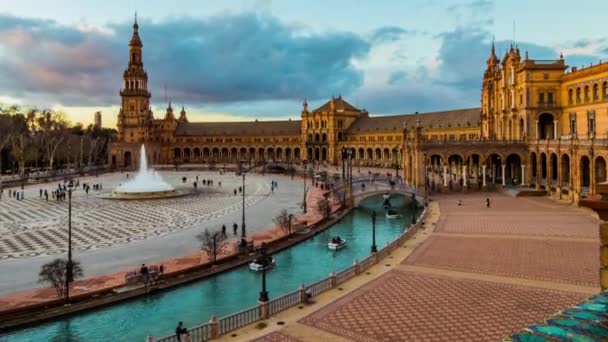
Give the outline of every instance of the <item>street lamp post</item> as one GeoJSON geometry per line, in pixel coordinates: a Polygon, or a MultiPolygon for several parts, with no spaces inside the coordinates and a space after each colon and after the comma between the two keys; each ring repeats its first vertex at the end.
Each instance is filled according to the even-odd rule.
{"type": "MultiPolygon", "coordinates": [[[[266,285],[266,265],[263,265],[262,270],[262,289],[259,296],[259,302],[263,302],[264,303],[269,301],[268,290],[267,292],[266,285]]],[[[267,248],[265,244],[262,244],[260,251],[261,257],[262,262],[266,263],[267,262],[271,262],[270,256],[268,255],[267,254],[267,248]]]]}
{"type": "Polygon", "coordinates": [[[373,210],[371,214],[372,226],[372,239],[371,252],[376,254],[377,250],[375,235],[375,228],[376,216],[376,212],[374,211],[373,210]]]}
{"type": "Polygon", "coordinates": [[[342,150],[342,180],[345,181],[345,147],[343,147],[342,150]]]}
{"type": "Polygon", "coordinates": [[[307,192],[306,185],[307,172],[308,168],[307,166],[307,162],[305,159],[304,164],[304,174],[303,193],[303,212],[306,213],[307,213],[306,192],[307,192]]]}
{"type": "Polygon", "coordinates": [[[244,238],[246,237],[245,213],[245,175],[246,175],[245,171],[242,167],[241,169],[242,177],[242,218],[241,233],[241,237],[244,238]]]}
{"type": "Polygon", "coordinates": [[[71,206],[72,190],[70,187],[68,190],[68,260],[66,266],[66,275],[65,279],[66,283],[65,285],[66,289],[66,303],[69,303],[69,285],[73,280],[73,273],[72,252],[71,229],[71,206]]]}
{"type": "Polygon", "coordinates": [[[425,207],[428,206],[428,173],[426,161],[426,153],[423,154],[424,160],[424,182],[425,200],[425,207]]]}

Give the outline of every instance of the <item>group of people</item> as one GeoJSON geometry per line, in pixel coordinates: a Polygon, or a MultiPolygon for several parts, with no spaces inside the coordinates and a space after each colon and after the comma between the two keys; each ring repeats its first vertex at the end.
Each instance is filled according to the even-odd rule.
{"type": "Polygon", "coordinates": [[[332,243],[335,244],[341,244],[343,241],[344,240],[340,238],[342,237],[337,236],[336,237],[332,237],[332,243]]]}
{"type": "Polygon", "coordinates": [[[164,265],[162,264],[159,266],[153,266],[149,267],[145,264],[143,264],[140,268],[139,272],[145,285],[156,281],[162,277],[164,273],[164,265]]]}
{"type": "MultiPolygon", "coordinates": [[[[22,190],[20,191],[16,190],[8,189],[8,196],[9,198],[13,198],[19,201],[24,199],[24,191],[22,190]]],[[[0,189],[0,200],[2,199],[3,195],[4,189],[0,189]]]]}
{"type": "Polygon", "coordinates": [[[278,187],[278,183],[276,181],[272,180],[271,183],[271,191],[274,192],[274,190],[278,187]]]}

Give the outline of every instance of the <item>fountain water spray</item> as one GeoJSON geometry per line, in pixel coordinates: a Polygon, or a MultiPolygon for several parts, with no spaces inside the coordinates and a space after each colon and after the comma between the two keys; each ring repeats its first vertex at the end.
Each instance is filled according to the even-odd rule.
{"type": "Polygon", "coordinates": [[[148,198],[153,198],[172,197],[176,195],[176,192],[173,186],[164,181],[158,173],[152,169],[149,169],[147,165],[147,159],[145,151],[145,146],[142,144],[140,151],[140,155],[139,170],[133,179],[121,185],[114,190],[111,197],[118,198],[123,198],[127,199],[132,198],[139,198],[143,199],[148,198]]]}

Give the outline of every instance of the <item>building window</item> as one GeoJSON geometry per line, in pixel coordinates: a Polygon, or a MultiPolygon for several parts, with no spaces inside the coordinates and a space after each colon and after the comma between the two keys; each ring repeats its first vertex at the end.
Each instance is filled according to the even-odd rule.
{"type": "Polygon", "coordinates": [[[549,73],[544,73],[543,78],[545,79],[543,80],[548,80],[549,78],[549,73]]]}
{"type": "Polygon", "coordinates": [[[570,127],[569,132],[571,136],[576,136],[576,113],[570,113],[570,127]]]}
{"type": "Polygon", "coordinates": [[[552,105],[554,100],[553,99],[553,94],[554,93],[550,92],[546,95],[548,96],[548,100],[547,101],[549,105],[552,105]]]}
{"type": "Polygon", "coordinates": [[[569,105],[572,105],[574,103],[573,96],[573,90],[571,89],[569,89],[568,94],[568,101],[569,105]]]}
{"type": "Polygon", "coordinates": [[[593,87],[593,101],[598,101],[599,99],[599,86],[598,84],[594,84],[593,87]]]}
{"type": "Polygon", "coordinates": [[[580,104],[582,102],[581,95],[581,90],[582,89],[578,88],[576,90],[576,104],[580,104]]]}
{"type": "Polygon", "coordinates": [[[545,103],[545,94],[543,93],[539,93],[539,104],[542,105],[545,103]]]}
{"type": "Polygon", "coordinates": [[[589,86],[585,86],[584,89],[584,98],[586,103],[589,102],[590,102],[589,86]]]}
{"type": "Polygon", "coordinates": [[[592,137],[595,133],[595,111],[589,111],[588,110],[587,115],[588,135],[592,137]]]}

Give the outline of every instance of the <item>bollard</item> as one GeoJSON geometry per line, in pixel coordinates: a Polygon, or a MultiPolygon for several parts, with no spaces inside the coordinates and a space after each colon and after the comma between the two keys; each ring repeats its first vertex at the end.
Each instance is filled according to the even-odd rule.
{"type": "Polygon", "coordinates": [[[306,301],[306,288],[304,284],[305,283],[301,283],[299,290],[300,300],[301,303],[305,303],[306,301]]]}
{"type": "Polygon", "coordinates": [[[217,338],[219,336],[218,325],[217,317],[213,314],[209,322],[210,324],[210,334],[211,339],[217,338]]]}
{"type": "Polygon", "coordinates": [[[355,271],[355,275],[359,275],[360,274],[360,270],[358,261],[357,258],[354,262],[353,266],[354,266],[355,271]]]}
{"type": "Polygon", "coordinates": [[[330,283],[332,288],[335,288],[337,285],[337,279],[336,274],[335,272],[331,272],[330,275],[330,283]]]}
{"type": "Polygon", "coordinates": [[[269,318],[269,311],[268,302],[258,301],[258,303],[260,310],[260,316],[262,320],[265,320],[269,318]]]}

